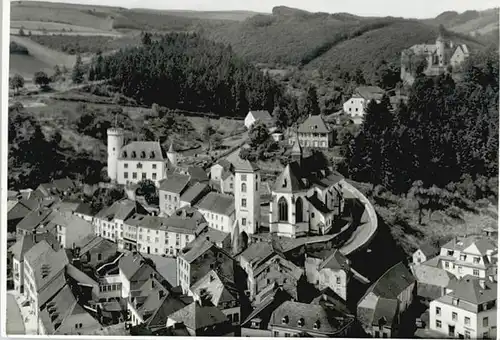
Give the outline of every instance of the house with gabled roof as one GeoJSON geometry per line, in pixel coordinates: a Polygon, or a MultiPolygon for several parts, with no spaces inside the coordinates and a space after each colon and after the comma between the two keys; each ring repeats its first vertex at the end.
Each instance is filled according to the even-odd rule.
{"type": "Polygon", "coordinates": [[[178,174],[171,174],[168,178],[160,182],[159,191],[159,195],[160,211],[161,215],[165,216],[169,216],[176,210],[180,207],[181,201],[180,196],[188,189],[190,181],[190,176],[186,175],[178,174]]]}
{"type": "Polygon", "coordinates": [[[425,243],[420,246],[420,248],[415,251],[412,256],[413,262],[413,264],[418,264],[423,263],[438,255],[440,252],[440,248],[435,245],[431,243],[425,243]]]}
{"type": "Polygon", "coordinates": [[[376,282],[371,285],[365,294],[358,303],[357,310],[357,316],[365,332],[374,337],[394,337],[397,333],[401,314],[406,311],[413,301],[415,294],[416,282],[415,278],[402,262],[400,262],[387,270],[376,282]]]}
{"type": "MultiPolygon", "coordinates": [[[[166,328],[169,320],[169,316],[187,306],[193,302],[193,298],[186,295],[182,295],[182,291],[176,289],[180,287],[174,287],[171,292],[164,297],[159,306],[153,314],[146,322],[146,327],[152,331],[155,332],[166,328]]],[[[182,334],[187,336],[190,334],[182,334]]]]}
{"type": "Polygon", "coordinates": [[[168,318],[167,326],[172,326],[180,323],[185,326],[190,336],[233,336],[234,333],[230,323],[225,314],[220,311],[217,307],[211,306],[204,306],[196,301],[170,315],[168,318]]]}
{"type": "Polygon", "coordinates": [[[228,233],[232,233],[232,229],[234,224],[236,211],[235,210],[235,206],[234,197],[229,195],[214,192],[210,192],[202,198],[196,205],[196,207],[205,218],[209,226],[215,229],[228,233]]]}
{"type": "Polygon", "coordinates": [[[250,110],[244,120],[244,124],[247,129],[250,129],[253,124],[257,121],[261,121],[262,122],[270,127],[274,124],[274,121],[272,117],[269,112],[270,111],[264,110],[250,110]]]}
{"type": "Polygon", "coordinates": [[[25,253],[24,258],[24,286],[26,294],[26,300],[30,302],[31,310],[38,321],[40,310],[46,303],[50,299],[66,284],[65,273],[65,268],[68,263],[68,259],[65,250],[51,247],[47,241],[43,240],[34,245],[30,250],[25,253]]]}
{"type": "Polygon", "coordinates": [[[204,196],[210,192],[210,187],[207,183],[203,183],[197,182],[191,186],[181,195],[180,200],[180,208],[187,207],[191,207],[198,203],[204,196]]]}
{"type": "Polygon", "coordinates": [[[329,288],[345,300],[347,300],[347,290],[348,284],[352,276],[350,269],[350,261],[337,249],[323,251],[306,253],[305,266],[305,270],[308,282],[314,285],[321,290],[329,288]]]}
{"type": "Polygon", "coordinates": [[[306,148],[328,148],[333,146],[333,131],[324,120],[321,115],[310,115],[299,127],[296,133],[290,134],[289,143],[291,145],[295,144],[296,139],[298,138],[301,147],[306,148]]]}
{"type": "Polygon", "coordinates": [[[188,294],[194,297],[195,301],[198,301],[203,304],[204,302],[209,301],[226,315],[230,323],[235,326],[240,324],[241,320],[241,313],[239,297],[239,292],[233,280],[211,270],[206,275],[201,278],[190,287],[188,294]]]}
{"type": "Polygon", "coordinates": [[[65,284],[63,288],[54,295],[40,310],[39,335],[85,335],[96,330],[101,328],[100,323],[90,314],[86,308],[81,305],[73,293],[69,285],[65,284]]]}
{"type": "Polygon", "coordinates": [[[453,274],[438,266],[433,265],[433,263],[428,261],[420,264],[411,264],[411,270],[417,281],[417,290],[416,295],[428,301],[431,301],[440,297],[448,293],[458,280],[453,274]]]}
{"type": "Polygon", "coordinates": [[[224,194],[230,194],[234,195],[234,188],[235,172],[234,165],[226,159],[221,159],[215,164],[210,168],[210,181],[213,187],[218,191],[224,194]]]}
{"type": "Polygon", "coordinates": [[[373,101],[379,103],[380,103],[385,92],[384,90],[377,86],[360,86],[355,89],[351,98],[346,101],[343,105],[343,112],[350,116],[352,120],[356,123],[361,122],[366,113],[367,108],[369,103],[373,101]]]}
{"type": "Polygon", "coordinates": [[[471,275],[466,275],[459,280],[452,288],[451,292],[432,301],[429,308],[429,328],[434,331],[445,336],[456,338],[477,339],[492,339],[497,337],[497,283],[485,278],[485,280],[471,275]]]}

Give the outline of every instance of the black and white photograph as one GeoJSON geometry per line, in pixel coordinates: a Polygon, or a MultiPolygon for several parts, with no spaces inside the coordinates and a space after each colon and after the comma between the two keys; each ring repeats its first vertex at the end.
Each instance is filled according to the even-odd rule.
{"type": "Polygon", "coordinates": [[[381,0],[257,0],[135,0],[3,1],[2,75],[1,288],[0,334],[10,338],[79,336],[87,339],[161,336],[174,337],[285,337],[446,339],[497,339],[498,213],[499,167],[499,4],[497,0],[381,0]]]}

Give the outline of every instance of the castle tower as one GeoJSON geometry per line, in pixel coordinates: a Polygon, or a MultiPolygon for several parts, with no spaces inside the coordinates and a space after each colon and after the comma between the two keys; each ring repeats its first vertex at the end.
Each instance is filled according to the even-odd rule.
{"type": "Polygon", "coordinates": [[[177,154],[174,149],[173,146],[173,141],[170,145],[169,149],[167,152],[167,157],[170,162],[173,166],[177,166],[177,154]]]}
{"type": "Polygon", "coordinates": [[[113,181],[117,181],[117,174],[118,162],[119,154],[121,149],[124,145],[124,131],[119,128],[109,128],[107,131],[107,154],[108,152],[107,169],[108,177],[113,181]]]}
{"type": "Polygon", "coordinates": [[[241,233],[245,232],[247,236],[257,233],[260,226],[260,175],[259,168],[254,164],[246,160],[241,160],[235,163],[235,185],[234,189],[235,201],[236,221],[238,222],[241,233]]]}
{"type": "Polygon", "coordinates": [[[445,65],[445,55],[446,41],[442,33],[440,32],[436,40],[436,51],[438,58],[440,67],[444,67],[445,65]]]}

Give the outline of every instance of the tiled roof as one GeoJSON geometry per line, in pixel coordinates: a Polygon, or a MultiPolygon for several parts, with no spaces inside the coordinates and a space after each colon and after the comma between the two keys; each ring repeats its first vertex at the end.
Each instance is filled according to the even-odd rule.
{"type": "Polygon", "coordinates": [[[214,306],[219,306],[219,304],[232,301],[237,301],[238,297],[238,291],[234,283],[226,278],[224,278],[217,274],[214,270],[211,270],[191,286],[190,291],[198,295],[204,288],[210,294],[211,300],[214,306]]]}
{"type": "MultiPolygon", "coordinates": [[[[25,217],[34,209],[36,209],[36,206],[34,207],[26,203],[31,201],[25,200],[21,200],[17,201],[8,201],[14,203],[13,207],[10,208],[7,213],[7,221],[21,219],[25,217]]],[[[36,200],[33,200],[34,203],[36,203],[36,200]]]]}
{"type": "Polygon", "coordinates": [[[278,192],[284,192],[289,193],[302,190],[306,190],[308,188],[302,180],[302,170],[297,162],[289,163],[277,178],[273,187],[273,191],[278,192]]]}
{"type": "Polygon", "coordinates": [[[491,301],[496,300],[497,296],[497,284],[490,282],[487,279],[485,283],[485,288],[482,288],[479,281],[479,278],[469,275],[467,275],[457,282],[454,286],[454,291],[448,295],[477,305],[487,302],[491,301]]]}
{"type": "Polygon", "coordinates": [[[400,262],[389,269],[369,288],[365,296],[372,291],[376,296],[383,298],[390,299],[395,299],[406,289],[415,282],[415,278],[405,266],[402,262],[400,262]]]}
{"type": "Polygon", "coordinates": [[[326,288],[320,291],[318,296],[311,301],[311,304],[316,305],[321,305],[325,307],[329,308],[329,310],[334,311],[341,314],[347,315],[351,315],[353,313],[349,309],[344,299],[334,292],[330,287],[326,287],[326,288]]]}
{"type": "Polygon", "coordinates": [[[456,277],[452,274],[443,269],[432,266],[426,265],[426,263],[418,265],[412,265],[412,271],[415,277],[419,284],[425,284],[437,286],[445,288],[449,286],[453,281],[456,281],[456,277]]]}
{"type": "MultiPolygon", "coordinates": [[[[169,316],[181,309],[187,306],[185,299],[180,299],[172,294],[168,294],[161,302],[160,306],[156,310],[149,320],[147,321],[148,327],[153,328],[163,328],[167,323],[169,316]]],[[[188,303],[192,303],[192,297],[190,302],[188,303]]]]}
{"type": "Polygon", "coordinates": [[[202,196],[203,194],[209,190],[209,186],[207,184],[203,183],[195,183],[195,184],[187,189],[182,195],[180,199],[182,201],[190,203],[192,205],[196,203],[202,196]]]}
{"type": "Polygon", "coordinates": [[[24,261],[24,257],[25,253],[31,249],[35,244],[44,240],[52,247],[58,250],[60,248],[59,243],[55,236],[51,233],[39,233],[41,234],[22,235],[11,248],[11,251],[15,259],[21,262],[24,261]]]}
{"type": "Polygon", "coordinates": [[[267,242],[259,242],[255,243],[251,243],[239,256],[244,259],[252,265],[252,267],[256,266],[262,261],[266,259],[274,253],[274,250],[271,244],[267,242]]]}
{"type": "Polygon", "coordinates": [[[372,324],[378,325],[379,321],[384,320],[387,325],[392,325],[393,320],[396,316],[398,307],[398,301],[395,299],[391,299],[379,298],[376,305],[373,316],[372,324]]]}
{"type": "Polygon", "coordinates": [[[300,133],[329,133],[330,131],[323,119],[320,115],[310,115],[300,126],[298,129],[299,134],[300,133]]]}
{"type": "Polygon", "coordinates": [[[190,180],[190,177],[186,175],[177,174],[173,174],[168,176],[168,178],[160,183],[160,187],[159,190],[161,191],[172,192],[170,193],[180,194],[186,189],[188,184],[190,180]]]}
{"type": "Polygon", "coordinates": [[[333,335],[350,323],[353,322],[354,318],[349,316],[342,318],[332,318],[327,308],[320,305],[314,305],[305,303],[286,301],[272,313],[270,324],[291,329],[314,333],[333,335]],[[302,326],[299,326],[299,320],[302,321],[302,326]]]}
{"type": "Polygon", "coordinates": [[[116,243],[110,241],[106,239],[99,236],[91,235],[90,234],[87,238],[82,240],[81,245],[80,254],[84,254],[88,252],[95,252],[99,253],[102,248],[103,252],[105,250],[109,250],[109,248],[113,248],[116,249],[117,247],[116,243]]]}
{"type": "Polygon", "coordinates": [[[141,267],[151,267],[146,264],[144,257],[138,253],[131,253],[122,257],[119,261],[119,267],[120,269],[128,280],[131,280],[133,277],[141,267]]]}
{"type": "Polygon", "coordinates": [[[122,148],[119,154],[119,159],[122,160],[152,161],[163,161],[164,159],[162,150],[159,142],[143,141],[135,141],[130,143],[122,148]]]}
{"type": "Polygon", "coordinates": [[[209,192],[197,205],[198,209],[207,210],[207,211],[228,216],[234,213],[235,208],[234,205],[234,198],[233,196],[221,194],[213,192],[209,192]]]}
{"type": "Polygon", "coordinates": [[[68,259],[66,253],[63,249],[56,251],[44,240],[42,240],[25,253],[25,261],[29,262],[34,274],[33,275],[37,289],[40,290],[48,283],[62,270],[63,270],[68,263],[68,259]]]}
{"type": "Polygon", "coordinates": [[[377,86],[361,86],[357,88],[356,88],[354,92],[354,96],[359,96],[367,100],[381,100],[383,96],[384,92],[384,90],[377,86]]]}
{"type": "Polygon", "coordinates": [[[182,323],[188,328],[195,331],[211,326],[227,322],[227,318],[218,308],[211,306],[201,306],[198,302],[194,302],[172,314],[171,314],[169,318],[177,322],[182,323]]]}
{"type": "Polygon", "coordinates": [[[345,270],[343,271],[349,272],[350,268],[349,262],[346,256],[345,256],[337,249],[335,249],[320,265],[318,269],[320,270],[324,268],[328,268],[338,270],[345,270]]]}
{"type": "MultiPolygon", "coordinates": [[[[231,234],[213,228],[207,226],[207,227],[203,228],[197,236],[197,239],[207,239],[216,244],[220,243],[227,239],[227,238],[231,237],[231,234]]],[[[194,244],[197,240],[193,240],[192,243],[194,244]]]]}
{"type": "Polygon", "coordinates": [[[267,110],[250,110],[249,113],[250,114],[257,120],[267,121],[272,120],[272,116],[270,114],[267,110]]]}
{"type": "Polygon", "coordinates": [[[193,262],[195,260],[200,256],[213,247],[217,247],[210,241],[207,241],[207,240],[203,238],[199,238],[199,241],[195,242],[194,241],[190,243],[187,247],[182,250],[186,250],[186,252],[181,255],[184,260],[189,263],[193,262]]]}
{"type": "Polygon", "coordinates": [[[103,209],[97,213],[95,217],[100,219],[104,219],[110,221],[114,219],[124,220],[132,214],[132,213],[137,211],[137,202],[130,200],[126,199],[124,200],[116,201],[110,206],[103,209]]]}
{"type": "Polygon", "coordinates": [[[92,212],[90,205],[87,203],[80,202],[80,203],[75,211],[77,213],[78,213],[82,214],[91,216],[91,210],[92,212]]]}
{"type": "Polygon", "coordinates": [[[25,218],[24,218],[17,224],[16,228],[31,231],[35,229],[43,223],[48,223],[54,216],[51,209],[42,207],[42,208],[33,211],[27,214],[25,218]]]}
{"type": "Polygon", "coordinates": [[[427,258],[437,255],[440,251],[439,248],[430,243],[425,243],[421,245],[419,249],[422,251],[427,258]]]}

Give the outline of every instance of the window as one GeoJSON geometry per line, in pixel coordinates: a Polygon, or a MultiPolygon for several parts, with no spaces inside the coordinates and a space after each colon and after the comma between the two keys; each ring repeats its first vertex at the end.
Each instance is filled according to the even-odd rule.
{"type": "Polygon", "coordinates": [[[454,255],[454,251],[452,250],[448,250],[447,253],[448,256],[453,256],[454,255]]]}
{"type": "Polygon", "coordinates": [[[283,197],[281,197],[278,202],[278,205],[279,221],[288,221],[288,205],[286,199],[283,197]]]}
{"type": "Polygon", "coordinates": [[[442,324],[441,326],[441,321],[440,320],[436,320],[436,328],[441,328],[442,324]]]}
{"type": "Polygon", "coordinates": [[[240,314],[236,313],[234,314],[233,315],[233,321],[235,322],[239,322],[239,315],[240,314]]]}
{"type": "Polygon", "coordinates": [[[127,179],[128,179],[128,172],[124,172],[124,178],[127,179]]]}
{"type": "Polygon", "coordinates": [[[247,175],[246,174],[242,174],[241,176],[241,180],[244,181],[248,180],[247,179],[247,175]]]}
{"type": "Polygon", "coordinates": [[[152,173],[152,179],[155,180],[157,179],[157,174],[156,173],[152,173]]]}
{"type": "Polygon", "coordinates": [[[247,203],[246,199],[242,199],[241,201],[241,205],[242,207],[246,207],[247,206],[246,203],[247,203]]]}
{"type": "Polygon", "coordinates": [[[142,173],[142,178],[143,180],[146,179],[146,173],[142,173]]]}
{"type": "Polygon", "coordinates": [[[469,317],[465,317],[464,319],[465,325],[470,325],[470,318],[469,317]]]}
{"type": "Polygon", "coordinates": [[[336,284],[340,284],[341,283],[341,279],[338,275],[336,278],[336,284]]]}
{"type": "Polygon", "coordinates": [[[473,260],[474,263],[480,263],[480,258],[478,257],[474,257],[473,260]]]}
{"type": "Polygon", "coordinates": [[[479,276],[479,270],[477,269],[473,269],[473,275],[475,276],[479,276]]]}
{"type": "Polygon", "coordinates": [[[242,218],[242,225],[245,226],[246,226],[246,218],[242,218]]]}
{"type": "Polygon", "coordinates": [[[285,337],[290,337],[290,333],[285,333],[285,337]]]}
{"type": "Polygon", "coordinates": [[[177,202],[177,196],[174,196],[174,202],[177,202]]]}
{"type": "Polygon", "coordinates": [[[247,188],[246,185],[246,183],[242,183],[241,186],[241,191],[245,193],[247,188]]]}
{"type": "Polygon", "coordinates": [[[137,179],[137,173],[135,172],[132,173],[132,178],[135,179],[137,179]]]}
{"type": "Polygon", "coordinates": [[[445,264],[445,268],[449,268],[449,262],[445,261],[444,264],[445,264]]]}
{"type": "Polygon", "coordinates": [[[484,332],[483,335],[483,339],[489,339],[489,332],[484,332]]]}
{"type": "Polygon", "coordinates": [[[278,331],[274,331],[274,337],[279,337],[279,332],[278,331]]]}
{"type": "Polygon", "coordinates": [[[458,268],[458,272],[461,273],[462,273],[462,269],[463,269],[460,265],[458,268]]]}
{"type": "Polygon", "coordinates": [[[137,163],[136,169],[137,168],[138,169],[142,169],[142,164],[141,163],[137,163]]]}
{"type": "Polygon", "coordinates": [[[124,163],[124,168],[127,169],[128,167],[128,163],[124,163]]]}
{"type": "Polygon", "coordinates": [[[441,314],[441,308],[440,307],[436,307],[436,315],[440,316],[441,314]]]}
{"type": "Polygon", "coordinates": [[[153,169],[157,169],[157,165],[155,164],[153,164],[152,167],[153,169]]]}
{"type": "Polygon", "coordinates": [[[229,183],[231,184],[229,186],[232,191],[233,188],[233,183],[229,183]]]}
{"type": "Polygon", "coordinates": [[[462,261],[466,261],[467,255],[460,255],[460,260],[462,261]]]}
{"type": "Polygon", "coordinates": [[[457,313],[456,312],[452,312],[452,320],[456,321],[458,318],[457,313]]]}
{"type": "Polygon", "coordinates": [[[375,331],[375,336],[373,337],[378,338],[380,337],[380,332],[379,331],[375,331]]]}
{"type": "Polygon", "coordinates": [[[465,337],[466,339],[470,339],[471,338],[470,331],[466,330],[465,333],[465,337]]]}
{"type": "Polygon", "coordinates": [[[489,321],[488,317],[483,317],[482,324],[483,322],[483,327],[489,327],[489,321]]]}

